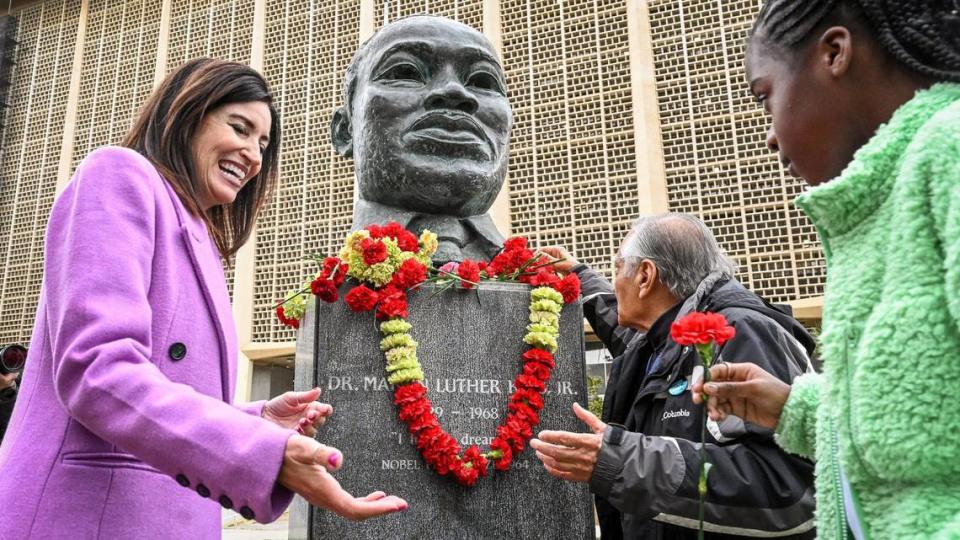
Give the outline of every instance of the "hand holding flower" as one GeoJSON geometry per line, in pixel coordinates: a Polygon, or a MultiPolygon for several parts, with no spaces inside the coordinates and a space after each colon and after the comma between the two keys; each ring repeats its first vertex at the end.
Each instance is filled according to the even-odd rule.
{"type": "Polygon", "coordinates": [[[296,430],[306,436],[313,437],[318,429],[333,412],[332,405],[317,402],[321,392],[318,387],[304,392],[287,392],[267,402],[264,406],[262,416],[266,419],[282,427],[296,430]]]}
{"type": "Polygon", "coordinates": [[[723,363],[710,368],[710,382],[705,384],[701,381],[694,385],[693,390],[694,403],[703,403],[701,392],[710,397],[707,406],[710,417],[716,421],[721,421],[729,415],[735,415],[748,422],[771,429],[776,428],[791,389],[789,385],[752,363],[739,363],[733,364],[723,363]]]}

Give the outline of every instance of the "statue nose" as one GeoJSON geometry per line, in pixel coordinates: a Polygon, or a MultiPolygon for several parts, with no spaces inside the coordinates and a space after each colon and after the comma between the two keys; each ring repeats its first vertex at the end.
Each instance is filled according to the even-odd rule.
{"type": "Polygon", "coordinates": [[[466,89],[463,85],[455,81],[449,81],[431,93],[426,102],[426,107],[428,110],[449,109],[461,111],[472,115],[478,110],[478,102],[466,89]]]}

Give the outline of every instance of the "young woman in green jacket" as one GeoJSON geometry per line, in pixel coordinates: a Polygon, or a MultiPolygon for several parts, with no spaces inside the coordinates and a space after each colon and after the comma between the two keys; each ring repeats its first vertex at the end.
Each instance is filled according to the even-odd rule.
{"type": "Polygon", "coordinates": [[[926,539],[960,538],[960,411],[955,405],[960,394],[960,83],[960,0],[767,0],[750,36],[746,62],[750,89],[773,118],[767,141],[790,172],[814,186],[795,201],[816,225],[828,261],[822,336],[824,374],[802,376],[790,387],[751,364],[721,364],[711,368],[712,381],[693,390],[707,394],[711,417],[718,420],[730,414],[777,430],[778,442],[787,450],[816,460],[818,538],[926,539]]]}

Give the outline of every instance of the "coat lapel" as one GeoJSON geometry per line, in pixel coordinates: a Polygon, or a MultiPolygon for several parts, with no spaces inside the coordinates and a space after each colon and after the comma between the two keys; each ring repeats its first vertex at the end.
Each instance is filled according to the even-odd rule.
{"type": "Polygon", "coordinates": [[[179,218],[182,238],[210,315],[215,324],[221,354],[219,360],[223,400],[228,403],[233,403],[233,398],[237,353],[236,346],[236,331],[232,317],[230,299],[222,264],[205,224],[201,219],[189,213],[170,186],[165,184],[179,218]]]}

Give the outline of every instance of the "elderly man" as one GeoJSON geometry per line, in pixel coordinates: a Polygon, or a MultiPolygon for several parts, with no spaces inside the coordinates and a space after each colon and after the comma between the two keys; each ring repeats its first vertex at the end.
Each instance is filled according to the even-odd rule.
{"type": "Polygon", "coordinates": [[[438,234],[440,246],[433,260],[489,259],[498,252],[504,241],[487,213],[506,179],[512,112],[507,96],[506,79],[491,43],[477,30],[452,20],[433,16],[415,16],[400,19],[384,27],[360,47],[346,73],[343,85],[344,104],[334,112],[331,125],[332,143],[339,154],[354,160],[359,196],[354,209],[354,229],[394,220],[417,232],[428,229],[438,234]]]}
{"type": "MultiPolygon", "coordinates": [[[[753,362],[787,382],[809,369],[814,341],[800,324],[750,292],[734,279],[735,265],[720,249],[708,228],[696,218],[678,213],[639,218],[623,243],[615,263],[616,274],[613,287],[598,273],[575,260],[563,248],[545,248],[546,252],[562,260],[561,269],[576,272],[582,280],[585,317],[616,359],[606,393],[602,421],[580,407],[574,409],[593,434],[544,431],[531,444],[549,473],[559,478],[589,483],[596,496],[603,538],[695,539],[698,526],[698,474],[702,408],[693,404],[689,389],[701,373],[694,348],[680,346],[670,339],[670,324],[693,310],[719,312],[736,328],[736,336],[719,350],[721,362],[753,362]]],[[[710,538],[776,537],[813,538],[813,464],[783,452],[774,444],[772,431],[732,418],[720,424],[708,421],[707,458],[711,465],[704,526],[710,538]]]]}

